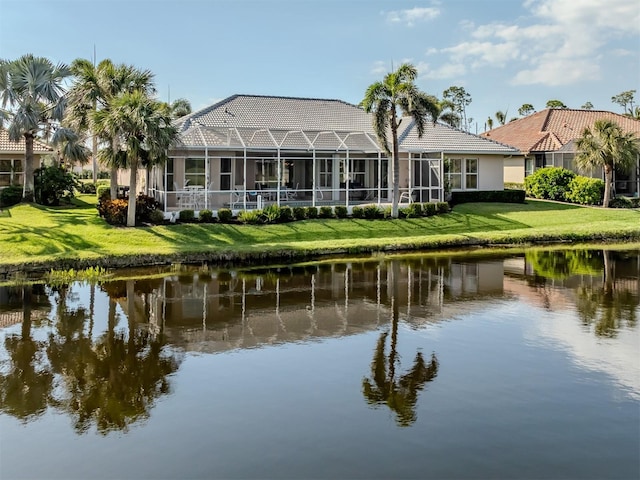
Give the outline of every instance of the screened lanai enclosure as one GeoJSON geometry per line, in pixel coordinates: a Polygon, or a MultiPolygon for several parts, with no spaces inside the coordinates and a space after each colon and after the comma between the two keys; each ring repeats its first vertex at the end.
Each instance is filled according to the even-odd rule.
{"type": "MultiPolygon", "coordinates": [[[[262,128],[220,128],[193,124],[182,134],[183,144],[172,151],[168,162],[150,172],[148,192],[164,205],[167,212],[189,209],[195,210],[229,208],[233,210],[261,209],[270,204],[297,206],[343,205],[347,207],[360,204],[392,202],[392,192],[389,180],[392,176],[390,161],[378,145],[375,137],[369,132],[270,129],[262,128]]],[[[431,154],[405,152],[399,163],[401,203],[439,201],[443,199],[442,154],[438,152],[431,154]]]]}
{"type": "MultiPolygon", "coordinates": [[[[241,210],[261,209],[271,204],[295,206],[352,206],[360,204],[388,204],[392,202],[393,165],[378,141],[372,124],[373,117],[358,106],[339,100],[248,95],[235,95],[175,121],[181,139],[169,152],[169,161],[142,176],[147,181],[144,190],[163,204],[167,218],[180,210],[217,210],[228,207],[236,213],[241,210]]],[[[438,123],[427,122],[423,135],[419,137],[414,119],[402,118],[398,134],[400,158],[398,163],[400,203],[443,201],[445,182],[453,190],[494,190],[503,188],[503,158],[519,154],[519,150],[438,123]]]]}

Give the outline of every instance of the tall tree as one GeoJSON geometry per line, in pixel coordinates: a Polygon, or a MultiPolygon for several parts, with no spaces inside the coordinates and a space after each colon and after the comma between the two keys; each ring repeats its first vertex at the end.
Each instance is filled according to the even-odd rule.
{"type": "Polygon", "coordinates": [[[611,97],[611,101],[616,104],[620,105],[623,109],[623,113],[627,115],[633,116],[634,112],[634,96],[637,90],[633,89],[634,90],[624,91],[617,95],[611,97]]]}
{"type": "Polygon", "coordinates": [[[33,199],[35,162],[33,150],[34,142],[38,135],[50,131],[53,123],[58,122],[63,118],[66,101],[65,93],[62,83],[71,73],[69,67],[62,63],[55,65],[47,58],[27,54],[13,61],[0,60],[0,128],[4,128],[4,121],[8,122],[8,132],[10,140],[18,142],[24,136],[25,144],[23,199],[29,201],[33,199]]]}
{"type": "Polygon", "coordinates": [[[122,93],[110,101],[110,108],[97,111],[94,115],[94,121],[97,131],[101,134],[117,140],[117,146],[111,153],[119,165],[124,165],[130,169],[129,196],[127,226],[135,226],[135,216],[138,168],[166,162],[168,147],[177,140],[178,131],[171,123],[171,118],[168,109],[160,102],[152,98],[140,89],[135,91],[122,93]]]}
{"type": "Polygon", "coordinates": [[[454,104],[449,100],[444,99],[437,101],[440,109],[440,112],[438,116],[438,120],[451,126],[455,128],[460,128],[461,120],[460,114],[456,113],[454,104]]]}
{"type": "Polygon", "coordinates": [[[532,104],[526,103],[525,102],[518,110],[518,114],[521,116],[527,116],[535,112],[535,109],[532,104]]]}
{"type": "Polygon", "coordinates": [[[507,111],[503,112],[504,111],[497,111],[495,114],[496,119],[500,125],[505,125],[506,123],[507,115],[507,111]]]}
{"type": "Polygon", "coordinates": [[[467,117],[466,108],[472,101],[472,96],[462,87],[456,86],[452,86],[443,91],[443,99],[450,101],[453,106],[453,111],[458,114],[462,122],[462,129],[469,132],[469,123],[467,117]]]}
{"type": "Polygon", "coordinates": [[[74,82],[69,91],[69,106],[64,122],[78,131],[91,132],[95,139],[97,135],[104,148],[98,153],[98,158],[104,163],[110,167],[111,173],[110,187],[112,199],[116,198],[118,185],[117,180],[118,167],[121,167],[115,154],[117,150],[117,138],[105,136],[105,131],[100,135],[94,123],[94,115],[95,111],[110,110],[113,99],[123,92],[131,92],[135,90],[141,90],[150,95],[154,93],[153,74],[148,70],[139,70],[132,66],[124,64],[115,64],[109,59],[102,60],[96,67],[91,61],[84,59],[77,59],[72,64],[72,70],[75,76],[74,82]]]}
{"type": "Polygon", "coordinates": [[[379,143],[387,154],[392,156],[391,164],[393,184],[392,217],[398,218],[399,188],[399,153],[398,128],[402,120],[402,116],[411,117],[415,123],[419,138],[424,134],[427,117],[431,118],[434,123],[441,110],[433,97],[420,91],[415,84],[417,73],[416,67],[408,63],[404,63],[395,71],[387,74],[382,81],[376,82],[368,87],[361,105],[367,113],[373,113],[373,124],[379,143]],[[391,136],[392,145],[390,150],[387,137],[389,129],[391,136]]]}
{"type": "Polygon", "coordinates": [[[189,114],[192,112],[191,104],[188,99],[183,98],[179,98],[173,101],[170,106],[172,118],[176,119],[189,114]]]}
{"type": "Polygon", "coordinates": [[[564,109],[568,108],[562,101],[555,99],[550,99],[552,100],[548,100],[546,104],[546,108],[557,108],[564,109]]]}
{"type": "Polygon", "coordinates": [[[580,109],[591,110],[594,108],[592,102],[588,101],[580,107],[582,108],[580,109]]]}
{"type": "Polygon", "coordinates": [[[620,171],[628,171],[632,165],[637,164],[640,153],[639,141],[632,132],[625,133],[618,124],[609,120],[602,119],[594,122],[593,127],[586,127],[583,131],[581,137],[576,140],[576,145],[578,152],[575,158],[576,165],[581,169],[589,169],[595,167],[603,168],[605,175],[605,186],[603,206],[608,207],[611,196],[611,188],[614,168],[620,171]]]}

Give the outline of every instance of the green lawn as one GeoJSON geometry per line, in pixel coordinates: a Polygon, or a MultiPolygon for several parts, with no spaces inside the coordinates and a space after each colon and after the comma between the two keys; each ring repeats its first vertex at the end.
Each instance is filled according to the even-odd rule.
{"type": "Polygon", "coordinates": [[[111,227],[97,216],[94,196],[80,196],[71,207],[48,208],[34,205],[19,205],[0,212],[0,266],[79,259],[90,260],[105,257],[142,257],[150,255],[180,255],[200,253],[234,253],[259,255],[286,251],[303,252],[362,251],[383,249],[449,247],[459,245],[479,245],[561,240],[586,241],[590,239],[640,240],[640,211],[588,208],[533,200],[525,204],[466,204],[457,206],[452,213],[428,218],[372,221],[359,219],[339,220],[318,220],[261,226],[209,224],[195,224],[132,228],[111,227]]]}

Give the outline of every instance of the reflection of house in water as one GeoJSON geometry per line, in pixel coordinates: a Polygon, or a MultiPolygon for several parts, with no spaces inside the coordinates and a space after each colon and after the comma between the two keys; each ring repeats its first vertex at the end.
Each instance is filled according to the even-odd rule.
{"type": "Polygon", "coordinates": [[[484,298],[503,296],[502,280],[503,270],[502,260],[479,263],[465,263],[444,259],[436,260],[420,259],[403,263],[373,261],[342,264],[337,263],[249,272],[197,272],[166,277],[156,288],[149,289],[136,282],[136,291],[152,291],[142,302],[140,296],[134,308],[129,301],[122,304],[124,311],[133,308],[138,312],[145,310],[140,304],[147,304],[149,321],[169,334],[172,340],[190,350],[217,351],[288,342],[309,341],[341,336],[375,329],[390,322],[390,309],[394,290],[401,320],[416,325],[451,317],[473,310],[476,302],[484,298]]]}
{"type": "Polygon", "coordinates": [[[0,328],[5,328],[23,322],[25,315],[29,315],[32,321],[38,321],[47,317],[51,309],[51,305],[48,298],[45,294],[43,285],[27,285],[16,287],[0,287],[0,328]]]}

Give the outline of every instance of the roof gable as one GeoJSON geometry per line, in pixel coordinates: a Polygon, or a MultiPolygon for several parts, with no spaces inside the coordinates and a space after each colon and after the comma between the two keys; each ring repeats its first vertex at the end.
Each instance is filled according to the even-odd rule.
{"type": "Polygon", "coordinates": [[[518,148],[525,153],[533,151],[555,151],[560,149],[568,143],[580,137],[585,128],[593,126],[596,120],[607,119],[615,122],[626,132],[631,132],[640,138],[640,121],[629,117],[612,112],[595,110],[561,109],[546,109],[483,133],[483,137],[492,139],[518,148]]]}

